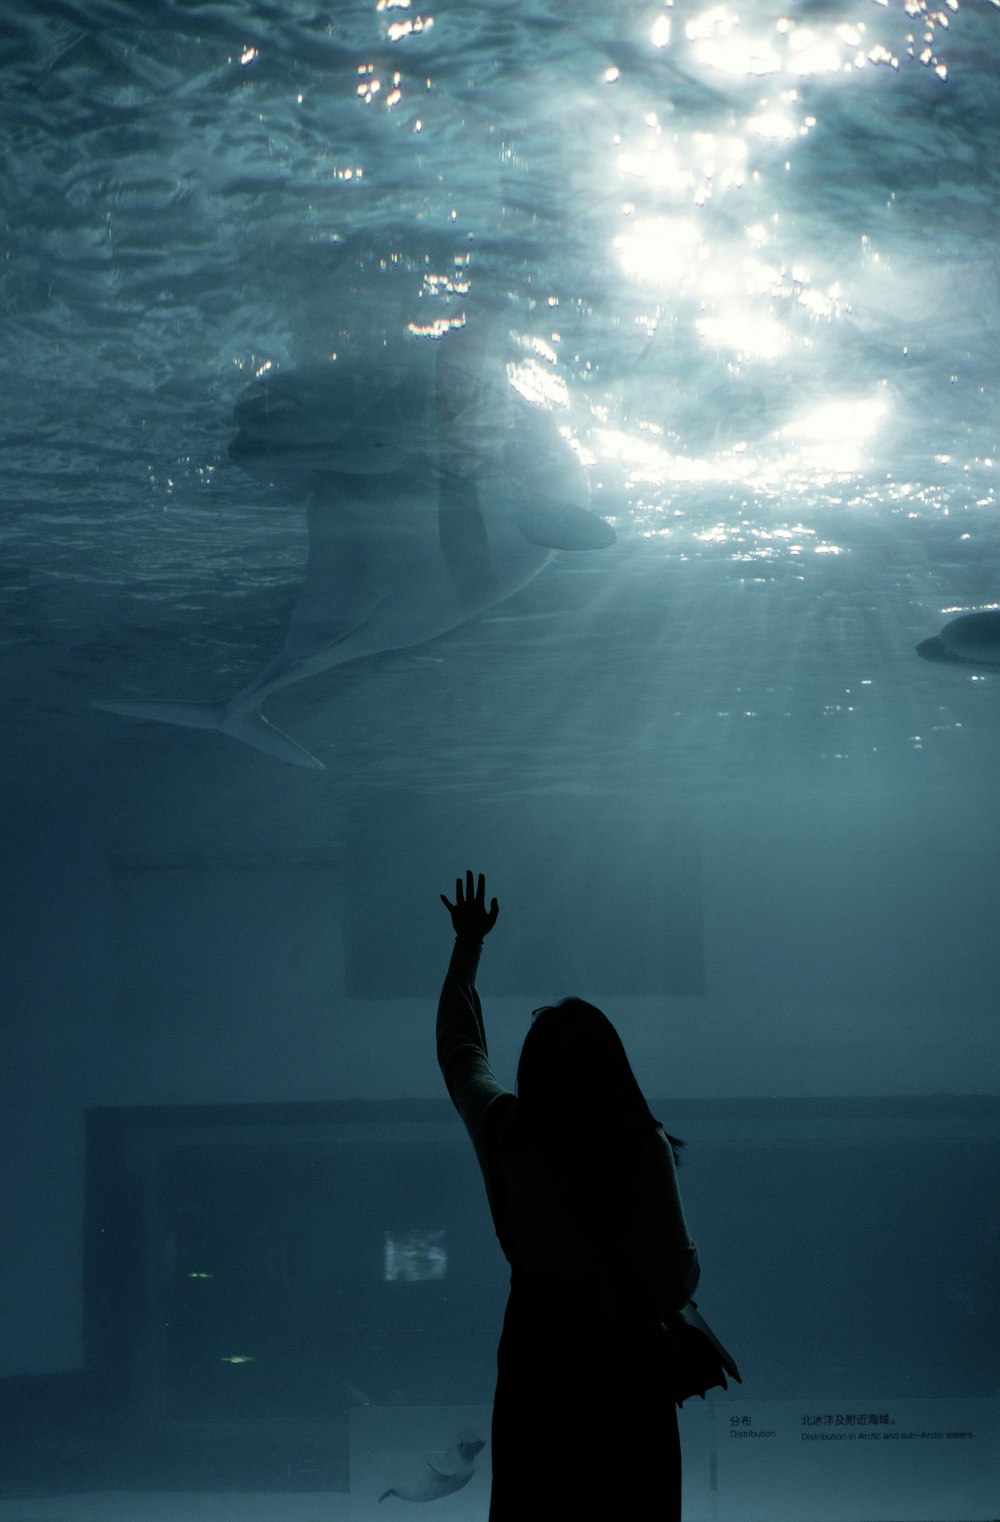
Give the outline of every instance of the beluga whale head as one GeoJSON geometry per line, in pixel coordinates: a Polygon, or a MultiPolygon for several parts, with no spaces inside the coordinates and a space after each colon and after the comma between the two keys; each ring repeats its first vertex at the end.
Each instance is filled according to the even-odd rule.
{"type": "Polygon", "coordinates": [[[487,341],[496,319],[457,325],[437,340],[403,341],[391,349],[265,374],[237,401],[230,456],[248,474],[298,498],[308,514],[309,548],[305,577],[280,651],[243,690],[223,702],[115,702],[96,705],[120,714],[221,732],[293,765],[322,770],[322,762],[269,722],[260,709],[272,694],[302,680],[361,657],[422,644],[485,612],[527,584],[558,551],[578,552],[606,548],[615,542],[614,528],[591,510],[588,477],[552,411],[527,401],[511,384],[506,365],[487,341]]]}
{"type": "Polygon", "coordinates": [[[310,485],[312,478],[327,476],[367,477],[403,473],[420,474],[428,467],[435,436],[433,394],[423,377],[411,370],[394,376],[390,367],[373,358],[335,361],[267,373],[251,386],[235,406],[236,434],[229,447],[230,457],[251,475],[269,484],[310,485]]]}

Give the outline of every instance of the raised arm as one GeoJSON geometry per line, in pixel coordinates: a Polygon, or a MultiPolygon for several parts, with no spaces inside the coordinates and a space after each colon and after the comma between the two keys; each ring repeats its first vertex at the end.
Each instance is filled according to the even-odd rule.
{"type": "Polygon", "coordinates": [[[439,1000],[436,1031],[438,1060],[450,1095],[474,1141],[485,1110],[493,1099],[505,1092],[495,1078],[489,1063],[481,1005],[475,983],[484,938],[495,925],[500,910],[495,897],[486,909],[484,877],[481,873],[474,889],[472,871],[468,871],[464,888],[460,877],[456,882],[454,904],[442,894],[440,898],[449,912],[457,936],[439,1000]]]}

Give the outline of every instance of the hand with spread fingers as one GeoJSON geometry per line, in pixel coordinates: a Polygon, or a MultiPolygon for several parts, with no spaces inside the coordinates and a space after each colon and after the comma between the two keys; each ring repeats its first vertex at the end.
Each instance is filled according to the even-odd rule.
{"type": "Polygon", "coordinates": [[[455,902],[451,903],[442,893],[441,900],[450,913],[456,935],[459,939],[480,941],[493,929],[499,913],[497,898],[492,899],[488,911],[485,902],[485,876],[480,873],[474,890],[472,871],[467,871],[464,890],[461,878],[456,879],[455,902]]]}

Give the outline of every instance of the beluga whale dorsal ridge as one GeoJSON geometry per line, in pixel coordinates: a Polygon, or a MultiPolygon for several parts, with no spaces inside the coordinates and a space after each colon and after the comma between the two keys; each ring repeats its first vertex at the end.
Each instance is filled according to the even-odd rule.
{"type": "Polygon", "coordinates": [[[985,609],[964,613],[954,618],[942,627],[940,634],[921,641],[915,648],[924,659],[947,664],[956,664],[982,671],[1000,671],[1000,609],[985,609]]]}
{"type": "Polygon", "coordinates": [[[323,763],[267,720],[260,708],[272,694],[303,679],[364,656],[421,644],[481,614],[527,584],[556,552],[605,548],[616,541],[613,527],[591,510],[587,474],[550,413],[525,401],[509,382],[504,364],[490,357],[489,321],[449,330],[429,352],[426,338],[391,354],[267,373],[237,403],[231,457],[243,470],[269,483],[300,492],[308,512],[309,549],[304,581],[281,651],[243,690],[224,703],[107,702],[96,705],[115,713],[220,732],[294,765],[322,770],[323,763]]]}

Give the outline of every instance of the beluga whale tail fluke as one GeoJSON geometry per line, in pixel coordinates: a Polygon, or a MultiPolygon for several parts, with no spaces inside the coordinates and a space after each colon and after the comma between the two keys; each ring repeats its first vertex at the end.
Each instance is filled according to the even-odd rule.
{"type": "Polygon", "coordinates": [[[243,708],[224,703],[202,702],[139,701],[133,702],[97,702],[93,706],[104,711],[140,720],[150,720],[184,727],[215,731],[228,736],[289,764],[315,770],[325,770],[324,763],[270,721],[256,708],[243,708]]]}
{"type": "Polygon", "coordinates": [[[323,764],[259,712],[273,693],[346,662],[422,644],[480,615],[526,585],[558,551],[579,554],[614,544],[615,529],[591,509],[588,476],[552,411],[519,394],[492,342],[496,315],[485,322],[458,322],[431,345],[425,337],[401,341],[395,349],[265,374],[236,404],[231,457],[248,475],[292,493],[307,507],[309,544],[304,580],[279,654],[242,691],[225,703],[106,702],[96,705],[118,715],[220,732],[291,765],[320,770],[323,764]]]}

